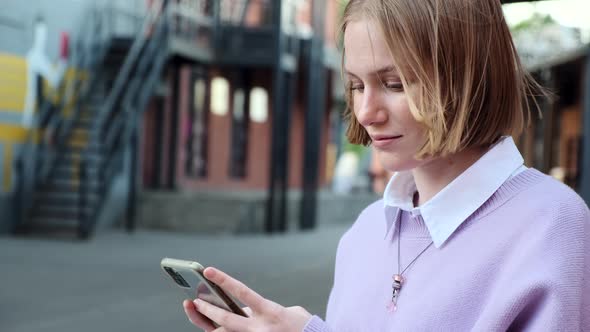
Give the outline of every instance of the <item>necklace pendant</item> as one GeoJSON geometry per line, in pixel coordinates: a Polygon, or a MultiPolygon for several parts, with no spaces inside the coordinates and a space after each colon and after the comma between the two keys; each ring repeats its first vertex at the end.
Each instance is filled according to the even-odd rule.
{"type": "Polygon", "coordinates": [[[393,313],[393,312],[397,311],[397,307],[396,303],[392,302],[391,302],[387,304],[386,308],[389,313],[393,313]]]}
{"type": "Polygon", "coordinates": [[[394,288],[392,292],[392,297],[391,299],[388,303],[386,307],[387,311],[391,313],[396,311],[397,309],[397,299],[399,295],[399,290],[398,290],[394,288]]]}
{"type": "Polygon", "coordinates": [[[403,281],[403,277],[399,274],[395,274],[393,277],[392,290],[392,296],[391,301],[387,304],[386,309],[387,307],[388,312],[393,312],[397,311],[397,300],[399,296],[401,289],[403,281]]]}

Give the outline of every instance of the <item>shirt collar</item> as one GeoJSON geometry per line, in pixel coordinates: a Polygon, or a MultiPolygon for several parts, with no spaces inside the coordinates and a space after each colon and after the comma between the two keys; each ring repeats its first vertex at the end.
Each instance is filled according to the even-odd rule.
{"type": "Polygon", "coordinates": [[[384,191],[384,202],[386,209],[388,234],[399,218],[399,212],[394,215],[388,212],[391,207],[407,211],[414,215],[421,215],[437,248],[441,246],[469,216],[485,203],[516,170],[522,166],[524,161],[514,142],[512,137],[504,137],[476,162],[422,206],[415,208],[413,204],[413,196],[416,190],[416,185],[411,171],[397,172],[390,180],[384,191]]]}

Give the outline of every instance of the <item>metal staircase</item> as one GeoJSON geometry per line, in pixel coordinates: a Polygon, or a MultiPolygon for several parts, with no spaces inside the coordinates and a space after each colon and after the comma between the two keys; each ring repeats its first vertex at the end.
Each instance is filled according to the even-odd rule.
{"type": "MultiPolygon", "coordinates": [[[[14,231],[20,233],[49,229],[76,229],[79,238],[89,237],[103,210],[114,180],[125,166],[126,156],[137,148],[138,126],[139,118],[153,94],[166,64],[172,54],[168,44],[173,38],[170,32],[172,13],[179,12],[176,7],[168,4],[172,1],[162,1],[141,18],[132,38],[118,36],[108,33],[104,36],[105,22],[113,19],[113,11],[90,12],[87,34],[81,34],[81,39],[91,38],[92,42],[84,45],[79,44],[75,52],[74,66],[84,69],[84,73],[78,75],[73,81],[61,84],[61,103],[57,105],[48,100],[44,100],[29,136],[16,160],[17,190],[15,196],[15,205],[18,211],[14,231]],[[73,114],[65,116],[63,111],[73,99],[73,114]],[[98,38],[89,34],[99,34],[98,38]]],[[[130,172],[134,171],[136,165],[131,165],[130,172]]]]}
{"type": "MultiPolygon", "coordinates": [[[[89,13],[85,32],[81,36],[74,54],[73,66],[81,70],[75,79],[62,84],[60,103],[56,104],[49,100],[43,100],[27,140],[19,152],[15,161],[16,179],[15,205],[17,212],[14,227],[15,232],[22,233],[46,229],[75,229],[78,237],[84,239],[89,237],[103,214],[109,212],[110,206],[108,200],[115,187],[115,180],[124,172],[130,189],[127,195],[127,230],[133,230],[135,192],[140,118],[155,91],[167,64],[188,63],[206,65],[213,64],[234,67],[273,67],[274,87],[282,93],[275,96],[275,119],[273,140],[283,140],[288,127],[299,42],[293,37],[286,38],[281,30],[281,2],[265,2],[267,17],[257,28],[245,27],[244,22],[250,0],[242,0],[241,13],[228,20],[222,13],[224,3],[235,3],[235,0],[194,0],[190,7],[185,0],[153,1],[156,5],[143,17],[101,9],[89,13]],[[119,35],[111,31],[110,25],[117,14],[130,18],[135,29],[131,34],[119,35]],[[255,54],[250,52],[251,46],[260,51],[255,54]],[[62,111],[69,108],[74,111],[67,115],[62,111]]],[[[286,177],[286,154],[281,147],[287,142],[273,144],[273,162],[282,165],[274,170],[272,179],[286,177]]],[[[285,180],[274,184],[278,193],[286,191],[285,180]]]]}

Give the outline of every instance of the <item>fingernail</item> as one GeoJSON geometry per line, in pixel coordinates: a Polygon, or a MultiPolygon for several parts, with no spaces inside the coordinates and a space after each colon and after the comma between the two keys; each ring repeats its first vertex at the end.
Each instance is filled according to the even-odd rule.
{"type": "Polygon", "coordinates": [[[216,268],[212,267],[209,267],[209,271],[208,273],[212,276],[214,276],[216,273],[216,268]]]}

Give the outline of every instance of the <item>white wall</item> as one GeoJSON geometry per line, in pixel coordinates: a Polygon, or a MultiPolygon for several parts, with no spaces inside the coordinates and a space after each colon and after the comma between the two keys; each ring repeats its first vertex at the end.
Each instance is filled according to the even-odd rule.
{"type": "Polygon", "coordinates": [[[69,31],[72,40],[76,40],[78,30],[82,27],[85,12],[94,6],[101,8],[110,5],[131,11],[143,11],[145,0],[126,0],[122,1],[108,0],[0,0],[0,52],[24,55],[27,51],[32,41],[32,28],[35,18],[39,15],[44,17],[49,29],[48,46],[48,55],[53,59],[57,58],[59,50],[60,31],[69,31]],[[14,24],[20,26],[15,29],[14,24]]]}

